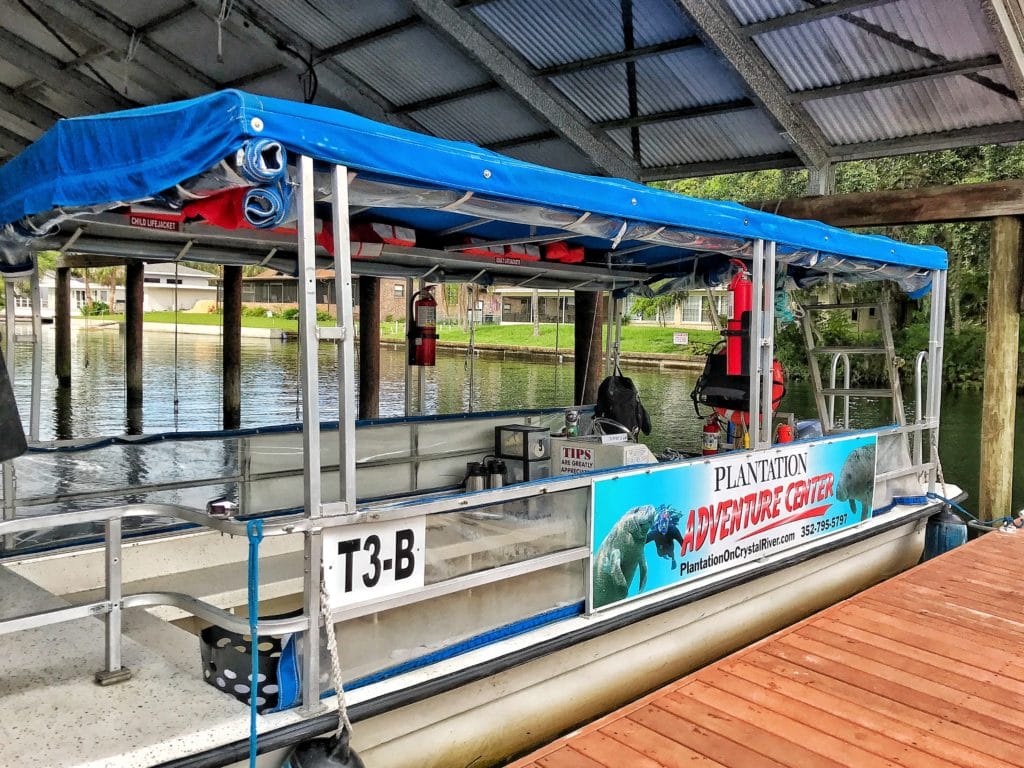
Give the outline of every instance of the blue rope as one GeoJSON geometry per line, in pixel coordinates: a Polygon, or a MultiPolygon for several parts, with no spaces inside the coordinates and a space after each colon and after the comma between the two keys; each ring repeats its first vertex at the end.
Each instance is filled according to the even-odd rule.
{"type": "Polygon", "coordinates": [[[993,527],[1008,522],[1013,522],[1012,516],[1006,516],[988,521],[982,520],[971,513],[955,501],[933,492],[928,492],[927,497],[942,501],[958,511],[969,520],[983,526],[993,527]]]}
{"type": "Polygon", "coordinates": [[[257,727],[256,723],[257,713],[256,693],[259,675],[258,652],[258,621],[259,603],[258,598],[259,576],[259,545],[263,538],[263,519],[255,519],[247,522],[247,534],[249,543],[248,558],[248,605],[251,646],[251,671],[249,691],[250,695],[250,716],[249,761],[250,768],[256,768],[257,748],[257,727]]]}

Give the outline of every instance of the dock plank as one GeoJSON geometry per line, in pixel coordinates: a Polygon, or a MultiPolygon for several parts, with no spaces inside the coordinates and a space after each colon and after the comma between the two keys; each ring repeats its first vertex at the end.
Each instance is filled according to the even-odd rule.
{"type": "Polygon", "coordinates": [[[661,689],[512,764],[511,768],[611,768],[615,767],[772,768],[1024,768],[1024,730],[1015,725],[1024,705],[1024,604],[1017,586],[1024,578],[1024,535],[990,534],[872,588],[661,689]]]}

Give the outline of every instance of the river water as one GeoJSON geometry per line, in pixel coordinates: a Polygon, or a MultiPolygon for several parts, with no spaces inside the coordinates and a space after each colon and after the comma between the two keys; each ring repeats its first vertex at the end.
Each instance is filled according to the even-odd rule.
{"type": "MultiPolygon", "coordinates": [[[[123,390],[123,337],[116,327],[85,327],[72,332],[72,386],[70,396],[59,399],[53,369],[53,328],[44,327],[41,439],[113,435],[138,426],[146,433],[221,428],[221,346],[219,337],[151,332],[144,335],[144,404],[140,425],[128,423],[123,390]]],[[[511,356],[504,360],[482,357],[476,359],[472,394],[466,354],[441,355],[435,368],[425,370],[425,400],[427,413],[463,412],[471,408],[478,411],[530,407],[564,406],[573,400],[573,363],[559,365],[511,356]]],[[[297,384],[299,346],[296,342],[242,338],[242,427],[294,422],[300,419],[297,384]]],[[[624,371],[636,381],[655,429],[645,441],[657,452],[669,448],[699,451],[700,425],[689,397],[697,374],[690,372],[638,368],[624,371]]],[[[947,393],[943,399],[940,450],[948,480],[963,486],[974,500],[978,489],[981,394],[971,392],[960,394],[947,393]]],[[[404,407],[404,352],[384,349],[381,362],[381,416],[400,416],[404,407]]],[[[336,349],[331,345],[320,345],[322,419],[337,418],[336,349]]],[[[15,391],[27,427],[30,398],[31,344],[16,345],[15,391]]],[[[798,382],[789,385],[781,408],[807,418],[814,415],[814,405],[808,385],[798,382]]],[[[855,426],[882,423],[881,415],[888,403],[854,401],[852,420],[855,426]]],[[[1024,461],[1015,465],[1014,508],[1024,505],[1024,461]]],[[[1024,402],[1017,402],[1017,435],[1024,424],[1024,402]]],[[[1017,455],[1024,456],[1024,443],[1018,438],[1017,455]]],[[[907,409],[912,412],[912,393],[907,393],[907,409]]]]}

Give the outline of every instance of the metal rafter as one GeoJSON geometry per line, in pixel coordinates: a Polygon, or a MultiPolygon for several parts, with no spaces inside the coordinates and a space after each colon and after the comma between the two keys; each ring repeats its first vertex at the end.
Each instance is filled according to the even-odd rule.
{"type": "Polygon", "coordinates": [[[801,107],[790,103],[789,91],[774,68],[761,51],[743,34],[731,12],[723,5],[723,0],[676,0],[677,4],[695,21],[701,36],[710,46],[719,51],[744,80],[756,99],[787,133],[797,153],[807,166],[819,166],[828,160],[829,144],[818,126],[801,107]]]}
{"type": "Polygon", "coordinates": [[[643,58],[674,52],[702,48],[703,44],[699,37],[691,36],[670,41],[628,49],[532,70],[536,76],[551,77],[615,63],[634,62],[643,58]]]}
{"type": "MultiPolygon", "coordinates": [[[[601,128],[606,130],[637,127],[666,122],[673,122],[697,118],[719,116],[753,109],[757,107],[750,99],[741,99],[732,101],[703,106],[602,121],[595,123],[601,128]]],[[[523,145],[543,142],[558,138],[559,134],[551,130],[487,144],[486,147],[493,150],[501,150],[523,145]]]]}
{"type": "Polygon", "coordinates": [[[515,95],[537,115],[592,161],[599,168],[613,176],[635,179],[639,176],[639,168],[613,142],[551,88],[530,75],[524,62],[474,20],[465,16],[443,0],[410,0],[416,12],[439,33],[472,59],[510,92],[515,95]]]}
{"type": "Polygon", "coordinates": [[[643,170],[642,181],[649,182],[722,174],[775,169],[799,169],[804,167],[804,162],[796,155],[789,152],[762,156],[719,161],[698,162],[648,168],[643,170]]]}
{"type": "Polygon", "coordinates": [[[41,129],[46,129],[62,116],[12,88],[0,84],[0,109],[4,109],[41,129]]]}
{"type": "Polygon", "coordinates": [[[837,146],[832,159],[836,162],[842,162],[930,151],[936,151],[982,144],[994,144],[1024,141],[1024,121],[1003,124],[979,126],[905,137],[837,146]]]}
{"type": "Polygon", "coordinates": [[[949,61],[913,70],[905,71],[827,86],[799,91],[792,94],[791,102],[802,102],[858,93],[915,82],[919,82],[947,76],[972,74],[980,70],[1000,66],[999,56],[990,55],[959,61],[949,61]]]}
{"type": "Polygon", "coordinates": [[[1002,64],[1019,102],[1024,104],[1024,8],[1019,0],[982,0],[982,7],[992,32],[1002,64]]]}
{"type": "Polygon", "coordinates": [[[741,27],[742,33],[748,37],[792,26],[808,23],[843,14],[889,4],[897,0],[836,0],[836,1],[745,25],[741,27]]]}

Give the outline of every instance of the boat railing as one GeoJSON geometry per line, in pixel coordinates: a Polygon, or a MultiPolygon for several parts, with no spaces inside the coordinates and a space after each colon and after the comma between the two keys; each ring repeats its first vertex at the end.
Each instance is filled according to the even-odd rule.
{"type": "MultiPolygon", "coordinates": [[[[915,358],[914,377],[915,409],[914,425],[920,425],[926,421],[926,406],[922,395],[925,366],[928,359],[928,352],[922,349],[915,358]]],[[[914,435],[914,464],[922,464],[924,431],[919,429],[914,435]]]]}
{"type": "MultiPolygon", "coordinates": [[[[5,476],[13,479],[2,494],[3,520],[59,515],[101,504],[134,503],[171,504],[200,509],[211,497],[228,496],[238,500],[241,515],[261,515],[294,509],[302,494],[303,472],[301,433],[297,424],[294,429],[240,430],[231,432],[148,435],[142,438],[121,438],[36,444],[30,454],[12,462],[5,476]],[[67,477],[75,477],[74,490],[67,489],[67,477]]],[[[361,503],[457,488],[463,480],[466,462],[493,452],[493,427],[514,422],[537,426],[552,426],[563,421],[563,409],[485,412],[455,419],[459,425],[459,441],[450,440],[453,418],[380,419],[358,425],[356,474],[361,503]]],[[[326,439],[321,445],[321,468],[326,501],[337,500],[338,489],[330,482],[338,473],[337,442],[326,439]]],[[[7,554],[38,548],[39,541],[4,537],[7,554]]],[[[44,537],[46,545],[86,535],[82,527],[44,537]]],[[[140,520],[131,535],[167,526],[168,520],[140,520]]],[[[338,428],[329,423],[321,428],[325,435],[338,428]]]]}

